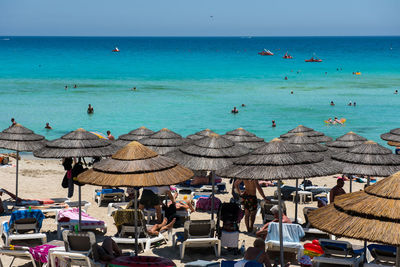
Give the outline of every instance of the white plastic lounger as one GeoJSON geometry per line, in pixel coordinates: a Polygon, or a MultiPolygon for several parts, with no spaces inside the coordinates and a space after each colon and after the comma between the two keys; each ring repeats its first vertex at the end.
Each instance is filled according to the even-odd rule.
{"type": "MultiPolygon", "coordinates": [[[[166,243],[168,241],[167,240],[162,233],[158,233],[160,234],[157,236],[151,237],[153,236],[138,238],[138,244],[141,245],[145,252],[146,251],[150,251],[152,243],[156,243],[162,241],[166,243]]],[[[113,240],[118,244],[128,244],[132,245],[135,244],[135,239],[130,237],[112,237],[113,240]]],[[[126,229],[124,230],[127,232],[134,232],[134,226],[121,226],[126,229]]]]}
{"type": "Polygon", "coordinates": [[[26,260],[31,262],[33,266],[34,267],[36,267],[37,266],[35,261],[32,255],[29,251],[29,247],[20,247],[11,249],[8,247],[1,247],[0,250],[0,267],[2,267],[4,266],[2,262],[3,256],[6,256],[13,257],[12,261],[11,261],[10,265],[11,267],[13,263],[16,258],[26,260]]]}
{"type": "Polygon", "coordinates": [[[98,189],[94,191],[94,193],[93,197],[95,202],[97,201],[99,207],[101,206],[104,201],[110,201],[117,202],[115,201],[125,202],[125,193],[123,189],[98,189]]]}

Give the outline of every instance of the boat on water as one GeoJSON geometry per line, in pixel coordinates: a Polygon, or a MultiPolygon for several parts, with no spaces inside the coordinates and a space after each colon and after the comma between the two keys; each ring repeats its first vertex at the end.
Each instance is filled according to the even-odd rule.
{"type": "Polygon", "coordinates": [[[115,47],[112,51],[113,52],[119,52],[121,51],[117,48],[119,47],[115,47]]]}
{"type": "Polygon", "coordinates": [[[293,57],[289,54],[288,53],[287,51],[283,57],[285,59],[293,59],[293,57]]]}
{"type": "Polygon", "coordinates": [[[322,59],[311,57],[313,58],[311,58],[307,60],[304,61],[306,62],[322,62],[322,59]]]}
{"type": "Polygon", "coordinates": [[[257,54],[264,56],[270,56],[274,55],[270,50],[264,49],[265,50],[260,52],[257,54]]]}

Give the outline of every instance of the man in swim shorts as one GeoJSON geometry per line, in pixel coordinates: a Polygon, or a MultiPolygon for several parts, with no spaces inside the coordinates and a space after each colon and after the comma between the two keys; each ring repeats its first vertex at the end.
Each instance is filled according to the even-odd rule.
{"type": "Polygon", "coordinates": [[[253,232],[253,228],[255,220],[258,204],[257,195],[256,197],[257,190],[259,193],[266,202],[270,202],[265,196],[264,192],[259,184],[256,180],[239,180],[239,179],[235,181],[234,186],[237,192],[240,192],[240,195],[243,201],[243,205],[245,210],[245,222],[247,230],[249,233],[253,232]],[[239,186],[242,181],[244,183],[245,189],[243,192],[240,190],[239,186]]]}

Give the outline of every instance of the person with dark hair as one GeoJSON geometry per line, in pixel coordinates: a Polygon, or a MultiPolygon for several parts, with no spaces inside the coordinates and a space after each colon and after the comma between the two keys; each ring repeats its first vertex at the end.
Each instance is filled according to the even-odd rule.
{"type": "Polygon", "coordinates": [[[108,129],[107,134],[107,136],[109,140],[115,140],[115,138],[108,129]]]}
{"type": "Polygon", "coordinates": [[[333,203],[336,196],[342,195],[347,193],[343,190],[344,183],[344,179],[340,178],[338,179],[337,180],[337,185],[333,187],[330,191],[330,195],[329,199],[330,203],[333,203]]]}
{"type": "Polygon", "coordinates": [[[12,125],[10,126],[16,125],[14,124],[18,124],[17,123],[14,118],[11,118],[12,125]]]}
{"type": "Polygon", "coordinates": [[[89,114],[93,114],[94,113],[94,109],[91,105],[90,103],[88,106],[87,113],[89,114]]]}

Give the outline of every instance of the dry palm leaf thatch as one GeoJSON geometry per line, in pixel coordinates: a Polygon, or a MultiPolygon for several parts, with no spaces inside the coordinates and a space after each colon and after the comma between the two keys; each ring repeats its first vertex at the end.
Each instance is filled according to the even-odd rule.
{"type": "Polygon", "coordinates": [[[301,133],[308,137],[310,137],[319,143],[323,143],[328,142],[333,140],[332,138],[324,135],[324,133],[316,131],[311,128],[306,127],[302,125],[300,125],[295,128],[289,131],[288,133],[280,135],[280,138],[288,138],[293,136],[296,134],[301,133]]]}
{"type": "Polygon", "coordinates": [[[389,176],[396,172],[400,171],[400,157],[394,154],[388,149],[372,141],[367,141],[362,144],[351,148],[347,151],[332,155],[332,159],[342,165],[343,169],[343,173],[349,173],[361,175],[385,177],[389,176]]]}
{"type": "Polygon", "coordinates": [[[184,166],[196,171],[214,171],[231,165],[233,159],[247,154],[249,153],[249,149],[240,145],[236,144],[232,141],[226,139],[219,135],[214,133],[207,137],[204,137],[196,141],[191,145],[181,147],[178,151],[166,154],[168,156],[175,159],[184,166]]]}
{"type": "Polygon", "coordinates": [[[93,168],[85,172],[78,176],[78,181],[85,184],[108,186],[125,186],[129,187],[134,186],[155,186],[170,185],[179,183],[189,179],[194,175],[192,171],[180,165],[175,161],[169,158],[160,155],[141,144],[134,141],[118,151],[111,157],[94,164],[93,168]]]}
{"type": "Polygon", "coordinates": [[[324,176],[342,172],[336,164],[328,164],[324,161],[324,157],[316,153],[303,152],[301,148],[292,144],[285,142],[280,139],[275,139],[248,155],[235,160],[233,165],[217,172],[217,175],[228,178],[249,179],[265,179],[269,180],[284,179],[311,178],[311,177],[324,176]]]}
{"type": "Polygon", "coordinates": [[[387,144],[397,146],[398,143],[400,143],[400,128],[398,128],[390,130],[390,132],[382,134],[381,137],[383,140],[388,141],[389,141],[387,144]],[[389,144],[390,141],[391,144],[389,144]]]}
{"type": "Polygon", "coordinates": [[[186,140],[180,135],[168,129],[165,128],[161,129],[161,130],[146,138],[140,139],[139,142],[151,149],[157,152],[158,154],[163,155],[176,150],[181,146],[185,144],[186,144],[186,140]]]}
{"type": "Polygon", "coordinates": [[[17,151],[19,152],[24,151],[30,152],[43,147],[46,141],[44,137],[36,134],[31,130],[17,123],[17,124],[13,125],[6,129],[0,132],[0,148],[17,151]]]}
{"type": "Polygon", "coordinates": [[[296,145],[300,147],[303,151],[308,152],[327,152],[328,148],[322,145],[321,145],[315,140],[310,137],[307,136],[303,133],[298,133],[290,137],[283,140],[289,143],[296,145]]]}
{"type": "Polygon", "coordinates": [[[400,228],[400,171],[391,176],[380,181],[373,185],[366,188],[365,190],[343,195],[336,197],[334,203],[322,208],[317,209],[309,214],[309,219],[312,225],[321,230],[335,235],[341,237],[345,237],[363,240],[371,242],[376,242],[400,246],[400,235],[398,235],[400,228]]]}
{"type": "Polygon", "coordinates": [[[206,129],[201,131],[194,133],[196,134],[189,135],[185,138],[192,140],[198,140],[204,137],[209,136],[211,135],[209,134],[213,134],[216,132],[213,132],[213,131],[209,129],[206,129]]]}
{"type": "Polygon", "coordinates": [[[109,140],[101,139],[97,136],[81,128],[78,129],[67,134],[58,139],[53,140],[47,142],[45,146],[40,149],[34,151],[34,156],[41,158],[53,158],[76,157],[94,157],[109,156],[113,154],[118,148],[112,144],[109,140]]]}
{"type": "Polygon", "coordinates": [[[247,147],[248,149],[253,150],[262,146],[266,144],[263,138],[259,138],[254,134],[250,132],[249,132],[242,128],[239,128],[232,131],[227,132],[223,137],[243,146],[247,147]]]}
{"type": "Polygon", "coordinates": [[[368,140],[367,139],[351,131],[347,133],[346,134],[339,137],[334,141],[325,143],[325,144],[331,151],[336,152],[344,152],[348,150],[350,148],[361,144],[368,140]]]}
{"type": "Polygon", "coordinates": [[[113,144],[119,147],[122,147],[128,144],[133,141],[137,141],[141,139],[145,138],[155,133],[151,130],[143,126],[131,131],[127,134],[121,135],[113,144]]]}

